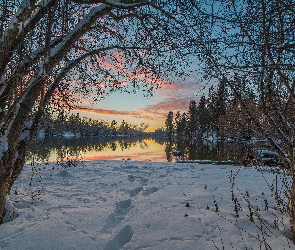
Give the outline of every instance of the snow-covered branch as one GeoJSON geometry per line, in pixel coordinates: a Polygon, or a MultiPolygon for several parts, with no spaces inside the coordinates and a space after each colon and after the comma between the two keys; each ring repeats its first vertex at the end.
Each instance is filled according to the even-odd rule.
{"type": "Polygon", "coordinates": [[[150,2],[147,0],[70,0],[73,2],[83,4],[105,4],[114,7],[128,8],[132,7],[136,7],[148,4],[150,2]]]}

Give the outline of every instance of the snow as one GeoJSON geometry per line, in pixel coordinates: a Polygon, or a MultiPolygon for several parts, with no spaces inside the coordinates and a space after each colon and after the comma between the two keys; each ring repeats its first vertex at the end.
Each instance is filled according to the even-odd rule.
{"type": "MultiPolygon", "coordinates": [[[[0,249],[39,249],[103,249],[107,250],[124,249],[266,249],[265,244],[269,245],[270,249],[294,249],[293,243],[287,238],[289,223],[288,215],[275,210],[276,201],[272,196],[269,186],[276,184],[276,174],[272,173],[270,168],[257,169],[253,167],[246,168],[237,166],[190,163],[122,161],[109,160],[80,162],[76,167],[62,168],[55,163],[44,163],[34,166],[26,165],[21,175],[13,186],[11,194],[7,199],[7,211],[6,218],[9,222],[0,225],[0,249]],[[250,221],[249,203],[252,207],[254,223],[250,221]],[[237,219],[234,209],[235,204],[239,208],[237,219]],[[232,191],[237,200],[232,202],[232,191]]],[[[277,180],[283,180],[283,173],[279,173],[277,180]]],[[[280,181],[275,188],[281,186],[280,181]]]]}
{"type": "MultiPolygon", "coordinates": [[[[0,79],[0,84],[4,83],[5,81],[5,76],[7,75],[3,74],[0,79]]],[[[4,91],[2,87],[1,94],[2,92],[3,91],[4,91]]]]}
{"type": "Polygon", "coordinates": [[[105,2],[116,6],[126,7],[131,6],[129,7],[134,6],[136,6],[140,4],[141,3],[135,3],[137,2],[133,3],[124,3],[123,1],[119,0],[108,0],[105,2]]]}
{"type": "MultiPolygon", "coordinates": [[[[77,137],[74,133],[70,132],[64,132],[63,137],[69,139],[70,138],[77,137]]],[[[80,137],[79,135],[78,137],[80,137]]]]}
{"type": "Polygon", "coordinates": [[[25,124],[25,128],[20,135],[19,140],[20,141],[24,141],[29,140],[30,136],[30,130],[33,124],[33,121],[30,121],[25,124]]]}
{"type": "Polygon", "coordinates": [[[44,130],[38,130],[37,133],[37,138],[40,139],[44,139],[45,138],[45,134],[44,130]]]}

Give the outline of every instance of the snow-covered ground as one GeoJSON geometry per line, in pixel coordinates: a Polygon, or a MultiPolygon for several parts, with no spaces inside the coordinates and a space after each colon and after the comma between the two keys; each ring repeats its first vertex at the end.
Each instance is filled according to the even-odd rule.
{"type": "Polygon", "coordinates": [[[123,249],[258,249],[294,249],[294,245],[288,238],[289,219],[285,213],[280,213],[276,208],[276,201],[271,195],[271,187],[280,189],[280,183],[283,179],[283,175],[279,174],[277,179],[270,171],[258,171],[254,168],[242,168],[235,166],[188,163],[117,161],[91,161],[82,163],[78,166],[64,169],[56,166],[55,163],[36,165],[33,172],[31,165],[26,165],[25,169],[15,184],[7,201],[7,207],[10,211],[9,217],[15,217],[12,221],[0,225],[0,249],[31,249],[35,250],[54,249],[104,249],[108,250],[123,249]],[[237,199],[232,202],[232,193],[237,199]],[[250,216],[249,206],[254,215],[250,216]]]}

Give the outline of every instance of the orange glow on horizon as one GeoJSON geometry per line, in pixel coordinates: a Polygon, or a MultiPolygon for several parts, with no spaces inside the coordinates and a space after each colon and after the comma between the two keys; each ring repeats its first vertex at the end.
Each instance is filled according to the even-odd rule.
{"type": "Polygon", "coordinates": [[[94,119],[108,121],[116,120],[119,125],[123,120],[132,124],[138,125],[143,122],[149,124],[149,127],[144,132],[154,132],[155,130],[164,126],[167,114],[160,113],[156,111],[149,111],[145,109],[142,110],[128,111],[108,110],[83,107],[72,110],[76,113],[80,113],[80,115],[94,119]]]}

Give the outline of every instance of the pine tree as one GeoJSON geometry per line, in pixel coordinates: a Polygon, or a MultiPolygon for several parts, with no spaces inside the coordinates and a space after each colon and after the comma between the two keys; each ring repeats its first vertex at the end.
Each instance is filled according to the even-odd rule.
{"type": "Polygon", "coordinates": [[[181,123],[182,132],[183,130],[183,135],[187,135],[187,126],[188,118],[187,113],[184,112],[182,115],[180,125],[181,123]]]}
{"type": "Polygon", "coordinates": [[[227,107],[228,96],[229,96],[225,80],[221,80],[217,87],[216,96],[216,98],[214,104],[214,110],[213,123],[213,127],[215,128],[218,138],[220,135],[222,139],[224,138],[224,134],[223,130],[224,130],[220,125],[220,118],[223,116],[225,116],[227,107]]]}
{"type": "Polygon", "coordinates": [[[208,127],[208,116],[209,114],[207,106],[207,101],[204,95],[203,95],[200,100],[199,102],[198,109],[198,125],[200,133],[200,138],[203,138],[204,134],[208,127]]]}
{"type": "Polygon", "coordinates": [[[168,132],[169,139],[172,139],[174,127],[173,122],[173,112],[171,111],[169,111],[168,115],[165,122],[166,129],[168,132]]]}
{"type": "Polygon", "coordinates": [[[196,103],[196,102],[197,101],[191,100],[189,105],[189,109],[188,113],[189,117],[187,127],[189,133],[191,137],[191,138],[195,138],[196,136],[197,131],[198,127],[198,111],[196,103]]]}
{"type": "Polygon", "coordinates": [[[176,114],[175,119],[175,123],[177,136],[181,138],[185,135],[186,129],[187,117],[186,113],[184,113],[181,115],[179,111],[176,114]]]}

